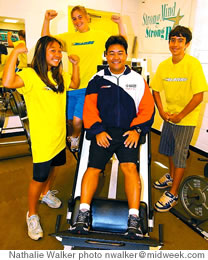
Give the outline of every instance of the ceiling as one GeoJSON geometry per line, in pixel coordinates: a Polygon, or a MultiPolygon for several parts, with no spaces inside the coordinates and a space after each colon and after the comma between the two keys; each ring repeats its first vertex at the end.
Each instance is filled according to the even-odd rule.
{"type": "MultiPolygon", "coordinates": [[[[24,24],[25,22],[25,20],[20,18],[8,17],[4,17],[0,16],[0,22],[4,22],[4,19],[14,19],[19,21],[15,24],[19,24],[17,23],[21,24],[24,24]]],[[[7,23],[8,23],[8,22],[7,21],[7,23]]]]}

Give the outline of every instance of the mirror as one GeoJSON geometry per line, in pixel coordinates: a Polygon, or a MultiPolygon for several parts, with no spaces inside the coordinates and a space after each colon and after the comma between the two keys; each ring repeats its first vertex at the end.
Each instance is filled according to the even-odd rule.
{"type": "MultiPolygon", "coordinates": [[[[12,32],[11,40],[14,42],[19,40],[18,32],[21,30],[25,30],[25,23],[24,19],[9,17],[4,17],[0,16],[0,47],[1,45],[0,54],[0,86],[3,73],[3,70],[6,63],[6,61],[13,48],[12,47],[8,47],[7,35],[8,31],[12,32]]],[[[26,65],[27,63],[27,59],[25,61],[26,65]]]]}
{"type": "Polygon", "coordinates": [[[7,47],[8,53],[8,54],[11,52],[12,48],[10,47],[8,47],[7,38],[7,32],[10,31],[12,32],[12,41],[16,41],[19,39],[18,36],[18,31],[21,30],[25,30],[25,23],[24,19],[17,18],[11,17],[4,17],[0,16],[0,43],[5,45],[7,47]]]}

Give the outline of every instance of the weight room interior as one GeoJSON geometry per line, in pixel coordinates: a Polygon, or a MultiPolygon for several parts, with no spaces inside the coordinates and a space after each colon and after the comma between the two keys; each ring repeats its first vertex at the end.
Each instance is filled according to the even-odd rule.
{"type": "MultiPolygon", "coordinates": [[[[32,176],[32,159],[25,130],[22,127],[21,120],[9,104],[7,112],[3,110],[2,96],[0,98],[0,112],[5,114],[4,128],[10,128],[15,127],[15,129],[5,130],[0,134],[0,180],[2,184],[0,195],[0,220],[2,224],[0,234],[0,250],[50,250],[63,249],[62,244],[53,237],[46,235],[54,232],[57,215],[62,215],[60,230],[64,230],[68,228],[66,221],[67,202],[70,197],[77,163],[76,159],[67,148],[67,164],[62,167],[55,181],[54,188],[59,191],[59,196],[64,205],[59,209],[51,209],[41,203],[39,209],[41,218],[41,222],[45,232],[44,238],[37,242],[30,239],[27,235],[26,231],[25,214],[27,210],[27,196],[28,186],[32,176]]],[[[150,7],[150,0],[118,0],[114,2],[107,0],[104,7],[99,1],[90,0],[86,1],[78,0],[72,2],[65,0],[58,4],[55,0],[40,2],[40,0],[32,1],[28,4],[26,0],[19,2],[9,0],[0,9],[0,31],[17,31],[25,28],[29,52],[28,56],[30,62],[35,43],[39,37],[45,10],[54,9],[59,11],[60,16],[53,25],[52,30],[54,34],[68,30],[68,10],[69,6],[79,4],[97,12],[119,13],[124,17],[124,21],[128,35],[130,53],[129,58],[141,58],[147,61],[144,76],[150,75],[150,81],[160,61],[169,56],[168,49],[163,52],[151,52],[145,45],[144,37],[141,33],[144,28],[144,19],[144,14],[155,14],[154,9],[159,10],[163,5],[175,6],[175,10],[180,10],[186,22],[184,26],[190,26],[195,33],[189,53],[199,58],[205,70],[207,67],[208,61],[207,57],[208,49],[196,38],[200,35],[207,39],[206,27],[201,19],[206,19],[206,15],[203,10],[208,4],[204,1],[192,0],[189,11],[187,11],[185,1],[166,1],[158,0],[154,1],[154,7],[150,7]],[[18,18],[19,22],[15,24],[2,22],[6,18],[18,18]],[[141,21],[139,25],[136,21],[141,21]]],[[[203,250],[208,249],[208,245],[206,240],[172,213],[162,213],[154,212],[154,228],[150,235],[154,238],[158,238],[158,225],[163,224],[164,231],[163,236],[164,244],[160,249],[165,250],[203,250]]],[[[204,175],[206,163],[208,147],[207,128],[207,121],[208,117],[207,106],[208,96],[206,92],[203,102],[199,125],[192,141],[184,178],[194,175],[204,175]]],[[[151,163],[152,183],[167,172],[168,162],[166,158],[158,153],[158,148],[161,126],[161,121],[157,112],[151,135],[151,148],[152,158],[151,163]]],[[[110,170],[106,170],[105,176],[100,176],[100,181],[96,196],[106,197],[108,190],[107,184],[110,178],[110,170]]],[[[117,195],[118,199],[125,199],[123,176],[119,171],[117,195]]],[[[153,204],[161,196],[162,191],[151,188],[153,204]]],[[[179,202],[175,208],[184,215],[188,216],[179,202]]],[[[207,228],[202,224],[201,228],[208,232],[207,228]]],[[[151,39],[154,43],[159,39],[151,39]]],[[[8,48],[9,54],[12,48],[8,48]]],[[[66,61],[64,65],[68,68],[66,61]]],[[[111,167],[110,162],[107,169],[111,167]]]]}

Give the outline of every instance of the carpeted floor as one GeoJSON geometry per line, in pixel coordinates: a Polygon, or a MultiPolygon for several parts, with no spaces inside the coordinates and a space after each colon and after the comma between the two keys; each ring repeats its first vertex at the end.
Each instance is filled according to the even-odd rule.
{"type": "MultiPolygon", "coordinates": [[[[50,250],[63,249],[62,243],[47,234],[53,233],[55,229],[56,218],[58,214],[62,215],[60,230],[64,230],[68,228],[66,220],[67,202],[71,194],[76,165],[76,161],[70,152],[67,149],[67,164],[60,169],[54,184],[54,189],[59,190],[59,196],[63,203],[62,209],[49,209],[45,204],[40,204],[39,211],[44,232],[44,238],[38,241],[31,240],[27,235],[27,231],[25,219],[27,208],[27,196],[28,186],[32,176],[32,161],[31,156],[22,157],[6,160],[1,159],[13,155],[28,154],[28,145],[11,145],[9,146],[0,146],[0,181],[1,185],[0,194],[0,221],[1,225],[0,232],[0,250],[50,250]]],[[[164,228],[164,246],[160,249],[165,250],[204,250],[208,249],[208,242],[169,212],[167,213],[159,213],[155,212],[154,221],[155,219],[155,226],[153,232],[149,234],[154,238],[158,238],[158,224],[163,224],[164,228]]],[[[153,133],[152,134],[152,182],[168,171],[155,163],[156,160],[167,166],[167,159],[157,153],[158,150],[159,136],[153,133]]],[[[187,169],[184,176],[195,175],[203,175],[203,171],[205,163],[198,161],[198,157],[202,157],[192,151],[187,162],[187,169]]],[[[105,196],[107,188],[107,183],[102,176],[103,181],[100,185],[97,193],[102,192],[105,196]]],[[[156,190],[152,188],[152,199],[154,203],[161,195],[162,191],[156,190]]],[[[124,191],[122,186],[123,180],[121,175],[119,182],[118,195],[124,197],[124,191]]]]}

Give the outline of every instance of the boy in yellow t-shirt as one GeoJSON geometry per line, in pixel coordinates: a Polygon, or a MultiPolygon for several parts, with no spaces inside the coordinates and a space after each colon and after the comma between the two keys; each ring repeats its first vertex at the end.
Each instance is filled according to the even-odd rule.
{"type": "Polygon", "coordinates": [[[161,198],[155,203],[155,209],[160,212],[165,212],[170,210],[178,202],[178,188],[183,177],[186,166],[186,161],[189,147],[199,115],[200,109],[200,104],[203,99],[203,92],[208,90],[206,81],[201,64],[197,59],[185,53],[186,48],[189,46],[192,38],[192,33],[188,28],[181,26],[177,26],[169,33],[169,49],[172,53],[172,57],[168,58],[160,64],[152,81],[151,86],[153,90],[153,94],[160,116],[163,118],[164,122],[160,141],[159,152],[169,157],[169,168],[170,172],[161,177],[158,181],[154,182],[154,187],[158,189],[164,189],[168,187],[171,187],[170,191],[165,191],[161,198]],[[160,91],[164,91],[167,105],[167,111],[164,111],[162,102],[160,96],[160,91]]]}
{"type": "MultiPolygon", "coordinates": [[[[104,31],[91,30],[90,25],[90,18],[88,13],[84,6],[78,6],[73,7],[71,11],[71,18],[76,31],[77,32],[72,33],[68,33],[68,32],[56,35],[55,37],[62,42],[64,49],[68,54],[73,53],[80,57],[80,85],[79,89],[67,92],[67,113],[68,135],[67,140],[70,144],[70,150],[74,152],[78,151],[79,143],[79,139],[82,127],[82,122],[83,108],[85,96],[86,88],[89,82],[92,77],[97,71],[97,65],[102,64],[102,56],[104,52],[104,46],[106,41],[110,35],[104,31]]],[[[50,21],[55,18],[59,14],[54,10],[47,10],[45,14],[41,36],[50,35],[50,21]]],[[[119,34],[125,36],[126,36],[125,29],[123,25],[121,17],[114,14],[111,18],[118,26],[119,34]]]]}

